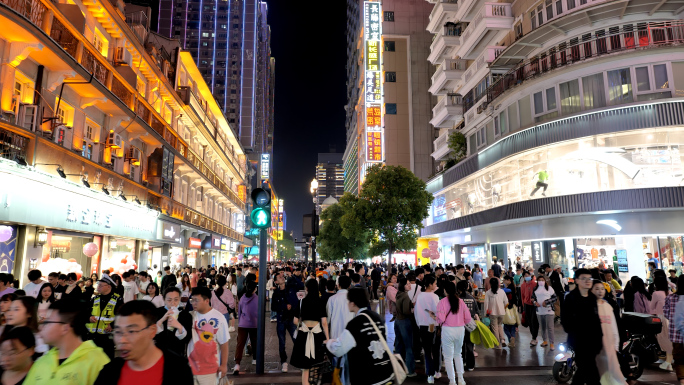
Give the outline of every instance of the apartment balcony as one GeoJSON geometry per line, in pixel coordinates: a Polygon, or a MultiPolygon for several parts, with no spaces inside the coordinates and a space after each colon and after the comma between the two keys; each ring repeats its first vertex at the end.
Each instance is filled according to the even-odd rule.
{"type": "Polygon", "coordinates": [[[462,87],[465,91],[470,90],[488,74],[490,70],[489,68],[491,63],[495,61],[498,56],[506,47],[498,46],[489,46],[484,50],[465,72],[462,77],[462,87]]]}
{"type": "Polygon", "coordinates": [[[478,57],[487,46],[502,39],[513,27],[514,19],[510,3],[484,3],[484,7],[479,12],[470,23],[461,36],[461,44],[458,48],[455,55],[463,59],[473,60],[478,57]]]}
{"type": "Polygon", "coordinates": [[[452,133],[458,131],[455,129],[448,129],[447,131],[434,140],[433,145],[434,143],[434,152],[430,155],[437,161],[446,160],[449,156],[452,151],[448,145],[448,141],[449,137],[452,133]]]}
{"type": "Polygon", "coordinates": [[[448,22],[454,22],[458,19],[455,18],[458,10],[459,9],[458,0],[438,0],[435,5],[429,17],[430,20],[426,29],[432,33],[438,33],[441,27],[448,22]]]}
{"type": "Polygon", "coordinates": [[[458,59],[446,59],[441,62],[432,78],[431,88],[429,88],[429,92],[434,95],[444,95],[457,89],[464,73],[467,67],[467,61],[458,59]]]}
{"type": "Polygon", "coordinates": [[[433,109],[433,117],[430,122],[434,127],[441,128],[451,128],[463,119],[463,104],[461,95],[457,94],[448,94],[441,98],[441,99],[433,109]]]}
{"type": "Polygon", "coordinates": [[[441,60],[451,58],[456,49],[460,46],[461,42],[460,36],[463,29],[461,25],[451,25],[447,26],[444,26],[439,33],[434,36],[433,41],[430,47],[430,54],[427,59],[433,64],[438,64],[441,60]]]}

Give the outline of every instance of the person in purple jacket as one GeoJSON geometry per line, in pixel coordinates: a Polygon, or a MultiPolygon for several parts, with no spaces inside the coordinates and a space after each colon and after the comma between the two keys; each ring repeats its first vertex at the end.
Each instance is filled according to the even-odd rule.
{"type": "MultiPolygon", "coordinates": [[[[257,341],[258,298],[255,292],[256,286],[256,282],[248,279],[245,283],[244,295],[240,299],[238,303],[238,336],[237,345],[235,353],[235,360],[236,364],[233,370],[233,375],[238,375],[241,361],[248,336],[251,341],[257,341]]],[[[254,359],[252,364],[255,364],[254,359]]]]}

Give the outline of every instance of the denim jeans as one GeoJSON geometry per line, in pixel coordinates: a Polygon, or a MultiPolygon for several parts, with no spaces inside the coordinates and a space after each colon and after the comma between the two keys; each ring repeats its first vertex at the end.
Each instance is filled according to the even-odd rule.
{"type": "Polygon", "coordinates": [[[504,333],[508,338],[509,343],[512,337],[513,338],[514,338],[516,334],[516,325],[509,325],[505,324],[503,325],[504,333]]]}
{"type": "Polygon", "coordinates": [[[277,312],[273,311],[271,311],[270,317],[270,321],[271,320],[277,319],[277,312]]]}
{"type": "Polygon", "coordinates": [[[286,331],[289,332],[293,342],[295,341],[293,336],[296,329],[296,326],[291,319],[289,320],[281,320],[283,319],[277,321],[277,332],[279,344],[279,351],[281,364],[287,362],[286,343],[286,331]]]}
{"type": "Polygon", "coordinates": [[[409,374],[415,373],[415,362],[413,350],[413,331],[412,322],[410,318],[399,320],[395,320],[395,352],[400,353],[406,364],[409,374]]]}

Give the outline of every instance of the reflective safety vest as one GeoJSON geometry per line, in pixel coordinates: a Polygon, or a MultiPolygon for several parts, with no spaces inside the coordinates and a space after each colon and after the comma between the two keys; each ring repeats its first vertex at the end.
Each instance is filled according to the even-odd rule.
{"type": "Polygon", "coordinates": [[[120,296],[114,292],[109,301],[103,309],[101,309],[100,304],[101,296],[97,296],[94,300],[91,312],[91,316],[96,317],[99,321],[92,323],[90,322],[85,325],[90,333],[108,334],[105,330],[109,324],[113,322],[115,318],[114,310],[120,296]]]}

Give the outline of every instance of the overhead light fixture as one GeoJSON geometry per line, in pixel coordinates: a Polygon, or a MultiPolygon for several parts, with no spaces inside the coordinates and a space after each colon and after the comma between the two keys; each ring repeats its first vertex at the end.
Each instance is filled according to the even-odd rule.
{"type": "Polygon", "coordinates": [[[148,241],[145,241],[144,245],[143,243],[143,250],[149,250],[150,246],[148,241]]]}
{"type": "Polygon", "coordinates": [[[38,163],[33,166],[43,165],[58,166],[56,170],[56,171],[59,175],[61,177],[65,179],[66,179],[67,175],[64,170],[61,164],[48,164],[38,163]]]}
{"type": "Polygon", "coordinates": [[[17,155],[15,155],[14,160],[17,164],[23,166],[27,166],[28,164],[24,158],[17,155]]]}
{"type": "Polygon", "coordinates": [[[34,241],[34,247],[43,246],[47,241],[48,236],[48,232],[44,229],[40,229],[36,228],[36,235],[34,241]]]}
{"type": "Polygon", "coordinates": [[[136,196],[134,200],[137,204],[142,205],[142,204],[138,197],[136,196]]]}
{"type": "Polygon", "coordinates": [[[64,179],[66,179],[66,175],[62,166],[58,166],[58,168],[56,170],[59,175],[64,179]]]}
{"type": "Polygon", "coordinates": [[[85,172],[81,175],[81,178],[82,182],[85,187],[90,188],[90,183],[88,181],[88,174],[89,173],[85,172]]]}
{"type": "Polygon", "coordinates": [[[109,191],[108,190],[106,187],[106,186],[103,185],[101,191],[105,193],[106,195],[110,195],[109,191]]]}
{"type": "Polygon", "coordinates": [[[148,209],[153,210],[153,205],[149,202],[148,201],[146,205],[148,209]]]}
{"type": "Polygon", "coordinates": [[[621,231],[622,227],[623,226],[620,226],[616,220],[600,220],[595,223],[609,226],[616,230],[617,231],[621,231]]]}
{"type": "Polygon", "coordinates": [[[119,196],[123,201],[127,201],[127,199],[125,195],[124,196],[123,192],[120,192],[119,196]]]}

